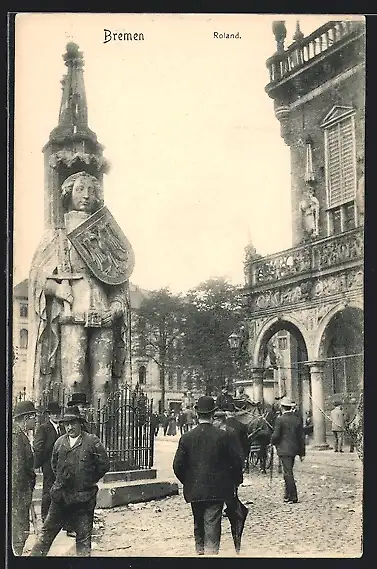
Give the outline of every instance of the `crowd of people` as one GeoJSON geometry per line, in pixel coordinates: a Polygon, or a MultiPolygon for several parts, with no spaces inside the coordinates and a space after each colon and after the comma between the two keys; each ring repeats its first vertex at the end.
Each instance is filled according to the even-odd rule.
{"type": "MultiPolygon", "coordinates": [[[[30,530],[30,514],[37,469],[42,469],[43,481],[41,508],[42,529],[31,551],[30,556],[46,556],[56,536],[62,529],[75,538],[77,555],[87,557],[91,555],[91,541],[98,482],[111,467],[107,451],[97,436],[89,433],[85,415],[87,404],[85,394],[75,393],[63,411],[57,402],[51,401],[46,408],[46,420],[36,428],[37,411],[32,401],[22,401],[16,404],[13,414],[12,445],[12,540],[14,553],[21,556],[30,530]],[[35,432],[32,445],[27,435],[31,430],[35,432]]],[[[184,410],[152,414],[151,427],[152,435],[157,435],[161,427],[164,436],[175,436],[178,428],[180,437],[173,463],[174,474],[183,485],[183,498],[191,504],[194,526],[195,549],[198,555],[219,553],[221,526],[224,504],[229,519],[246,518],[247,509],[238,498],[238,488],[242,481],[250,446],[250,434],[247,427],[236,416],[236,411],[245,409],[246,404],[257,405],[241,390],[235,399],[225,384],[216,401],[210,396],[200,396],[195,406],[188,404],[184,410]]],[[[278,402],[279,411],[266,435],[269,443],[275,446],[284,480],[284,502],[294,504],[298,502],[298,494],[293,470],[296,456],[304,460],[306,443],[313,433],[312,414],[307,412],[304,421],[296,404],[284,395],[278,402]]],[[[330,415],[334,441],[334,452],[343,452],[344,437],[350,417],[338,401],[330,415]]],[[[240,552],[240,537],[235,543],[236,553],[240,552]]],[[[355,449],[351,438],[350,451],[355,449]]]]}

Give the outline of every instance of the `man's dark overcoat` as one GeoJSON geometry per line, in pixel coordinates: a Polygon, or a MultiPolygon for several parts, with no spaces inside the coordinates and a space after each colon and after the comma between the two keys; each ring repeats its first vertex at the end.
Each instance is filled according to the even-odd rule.
{"type": "Polygon", "coordinates": [[[245,459],[248,455],[250,446],[248,436],[248,430],[246,426],[234,417],[228,417],[226,420],[226,424],[230,427],[235,430],[236,435],[241,446],[243,451],[244,457],[245,459]]]}
{"type": "Polygon", "coordinates": [[[51,490],[51,497],[56,501],[63,499],[65,504],[70,504],[87,502],[92,498],[96,496],[98,489],[97,483],[109,469],[110,465],[108,456],[99,438],[95,435],[83,431],[73,447],[70,446],[68,434],[61,436],[54,445],[51,462],[52,468],[55,473],[56,478],[51,490]]]}
{"type": "Polygon", "coordinates": [[[292,412],[284,413],[276,419],[275,428],[270,442],[275,445],[279,456],[305,456],[305,443],[304,432],[302,422],[298,416],[292,412]]]}
{"type": "Polygon", "coordinates": [[[239,446],[235,445],[231,435],[227,432],[219,429],[209,423],[200,423],[197,427],[181,436],[173,463],[174,473],[183,485],[183,492],[186,502],[207,501],[228,501],[234,496],[235,487],[242,483],[243,477],[242,471],[243,461],[239,446]]]}
{"type": "Polygon", "coordinates": [[[49,491],[55,479],[55,475],[52,469],[51,464],[52,451],[55,443],[59,436],[56,430],[50,421],[47,421],[39,426],[35,434],[33,448],[34,446],[34,468],[42,468],[43,478],[43,492],[49,491]]]}

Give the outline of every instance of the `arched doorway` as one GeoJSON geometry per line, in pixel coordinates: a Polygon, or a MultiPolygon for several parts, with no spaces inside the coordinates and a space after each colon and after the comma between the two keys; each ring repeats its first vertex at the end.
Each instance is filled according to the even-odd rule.
{"type": "Polygon", "coordinates": [[[364,348],[363,313],[360,308],[348,306],[340,309],[330,316],[322,333],[319,345],[319,359],[324,360],[324,396],[326,408],[330,409],[335,399],[347,404],[352,397],[358,398],[363,386],[363,356],[364,348]]]}
{"type": "Polygon", "coordinates": [[[299,326],[288,320],[276,318],[265,326],[256,343],[256,352],[254,358],[257,370],[262,374],[263,384],[263,398],[265,402],[272,403],[278,398],[286,395],[294,400],[303,412],[309,408],[309,397],[307,391],[309,387],[309,376],[308,369],[304,362],[308,359],[307,345],[299,326]]]}

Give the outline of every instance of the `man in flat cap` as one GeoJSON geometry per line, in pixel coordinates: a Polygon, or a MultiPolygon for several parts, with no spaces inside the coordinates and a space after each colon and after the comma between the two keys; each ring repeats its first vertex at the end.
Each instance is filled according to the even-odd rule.
{"type": "Polygon", "coordinates": [[[51,504],[39,538],[31,551],[31,556],[46,556],[57,534],[67,522],[73,527],[76,535],[76,552],[79,557],[91,557],[91,540],[96,499],[98,488],[97,483],[109,469],[110,463],[105,449],[98,437],[82,430],[83,419],[77,406],[71,406],[66,409],[61,419],[66,425],[66,434],[60,437],[54,445],[51,462],[56,478],[51,489],[51,504]]]}
{"type": "Polygon", "coordinates": [[[11,502],[12,524],[12,541],[14,553],[21,557],[25,544],[30,532],[30,521],[29,513],[32,502],[32,496],[35,485],[36,475],[34,470],[33,457],[33,453],[27,433],[35,427],[37,412],[32,401],[22,401],[17,403],[13,411],[12,446],[11,452],[12,478],[12,498],[11,502]]]}
{"type": "Polygon", "coordinates": [[[63,433],[59,424],[59,419],[61,412],[60,405],[55,400],[47,404],[46,412],[48,417],[47,421],[43,423],[37,428],[34,439],[34,468],[42,468],[43,478],[43,483],[41,507],[41,517],[43,523],[47,515],[51,500],[50,493],[51,488],[55,479],[55,475],[51,466],[51,460],[53,447],[56,441],[63,433]]]}
{"type": "Polygon", "coordinates": [[[222,510],[225,502],[229,502],[233,499],[237,486],[242,483],[243,477],[242,471],[243,465],[243,460],[238,446],[234,444],[234,439],[230,433],[213,426],[213,416],[216,409],[214,399],[209,396],[201,396],[195,408],[198,416],[198,425],[190,431],[182,435],[173,462],[174,473],[183,485],[183,492],[186,502],[190,503],[194,520],[194,534],[196,551],[198,555],[218,555],[220,543],[222,510]]]}

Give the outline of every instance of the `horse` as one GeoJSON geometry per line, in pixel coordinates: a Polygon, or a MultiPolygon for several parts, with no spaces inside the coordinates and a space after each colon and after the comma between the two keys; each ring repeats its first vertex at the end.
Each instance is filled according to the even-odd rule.
{"type": "Polygon", "coordinates": [[[239,400],[235,400],[235,405],[237,410],[234,417],[247,427],[250,446],[247,461],[247,470],[250,466],[250,461],[259,462],[262,473],[266,473],[266,469],[271,466],[267,451],[270,447],[270,442],[275,423],[278,413],[276,405],[254,403],[250,401],[239,400]],[[256,461],[252,459],[256,457],[256,461]]]}

